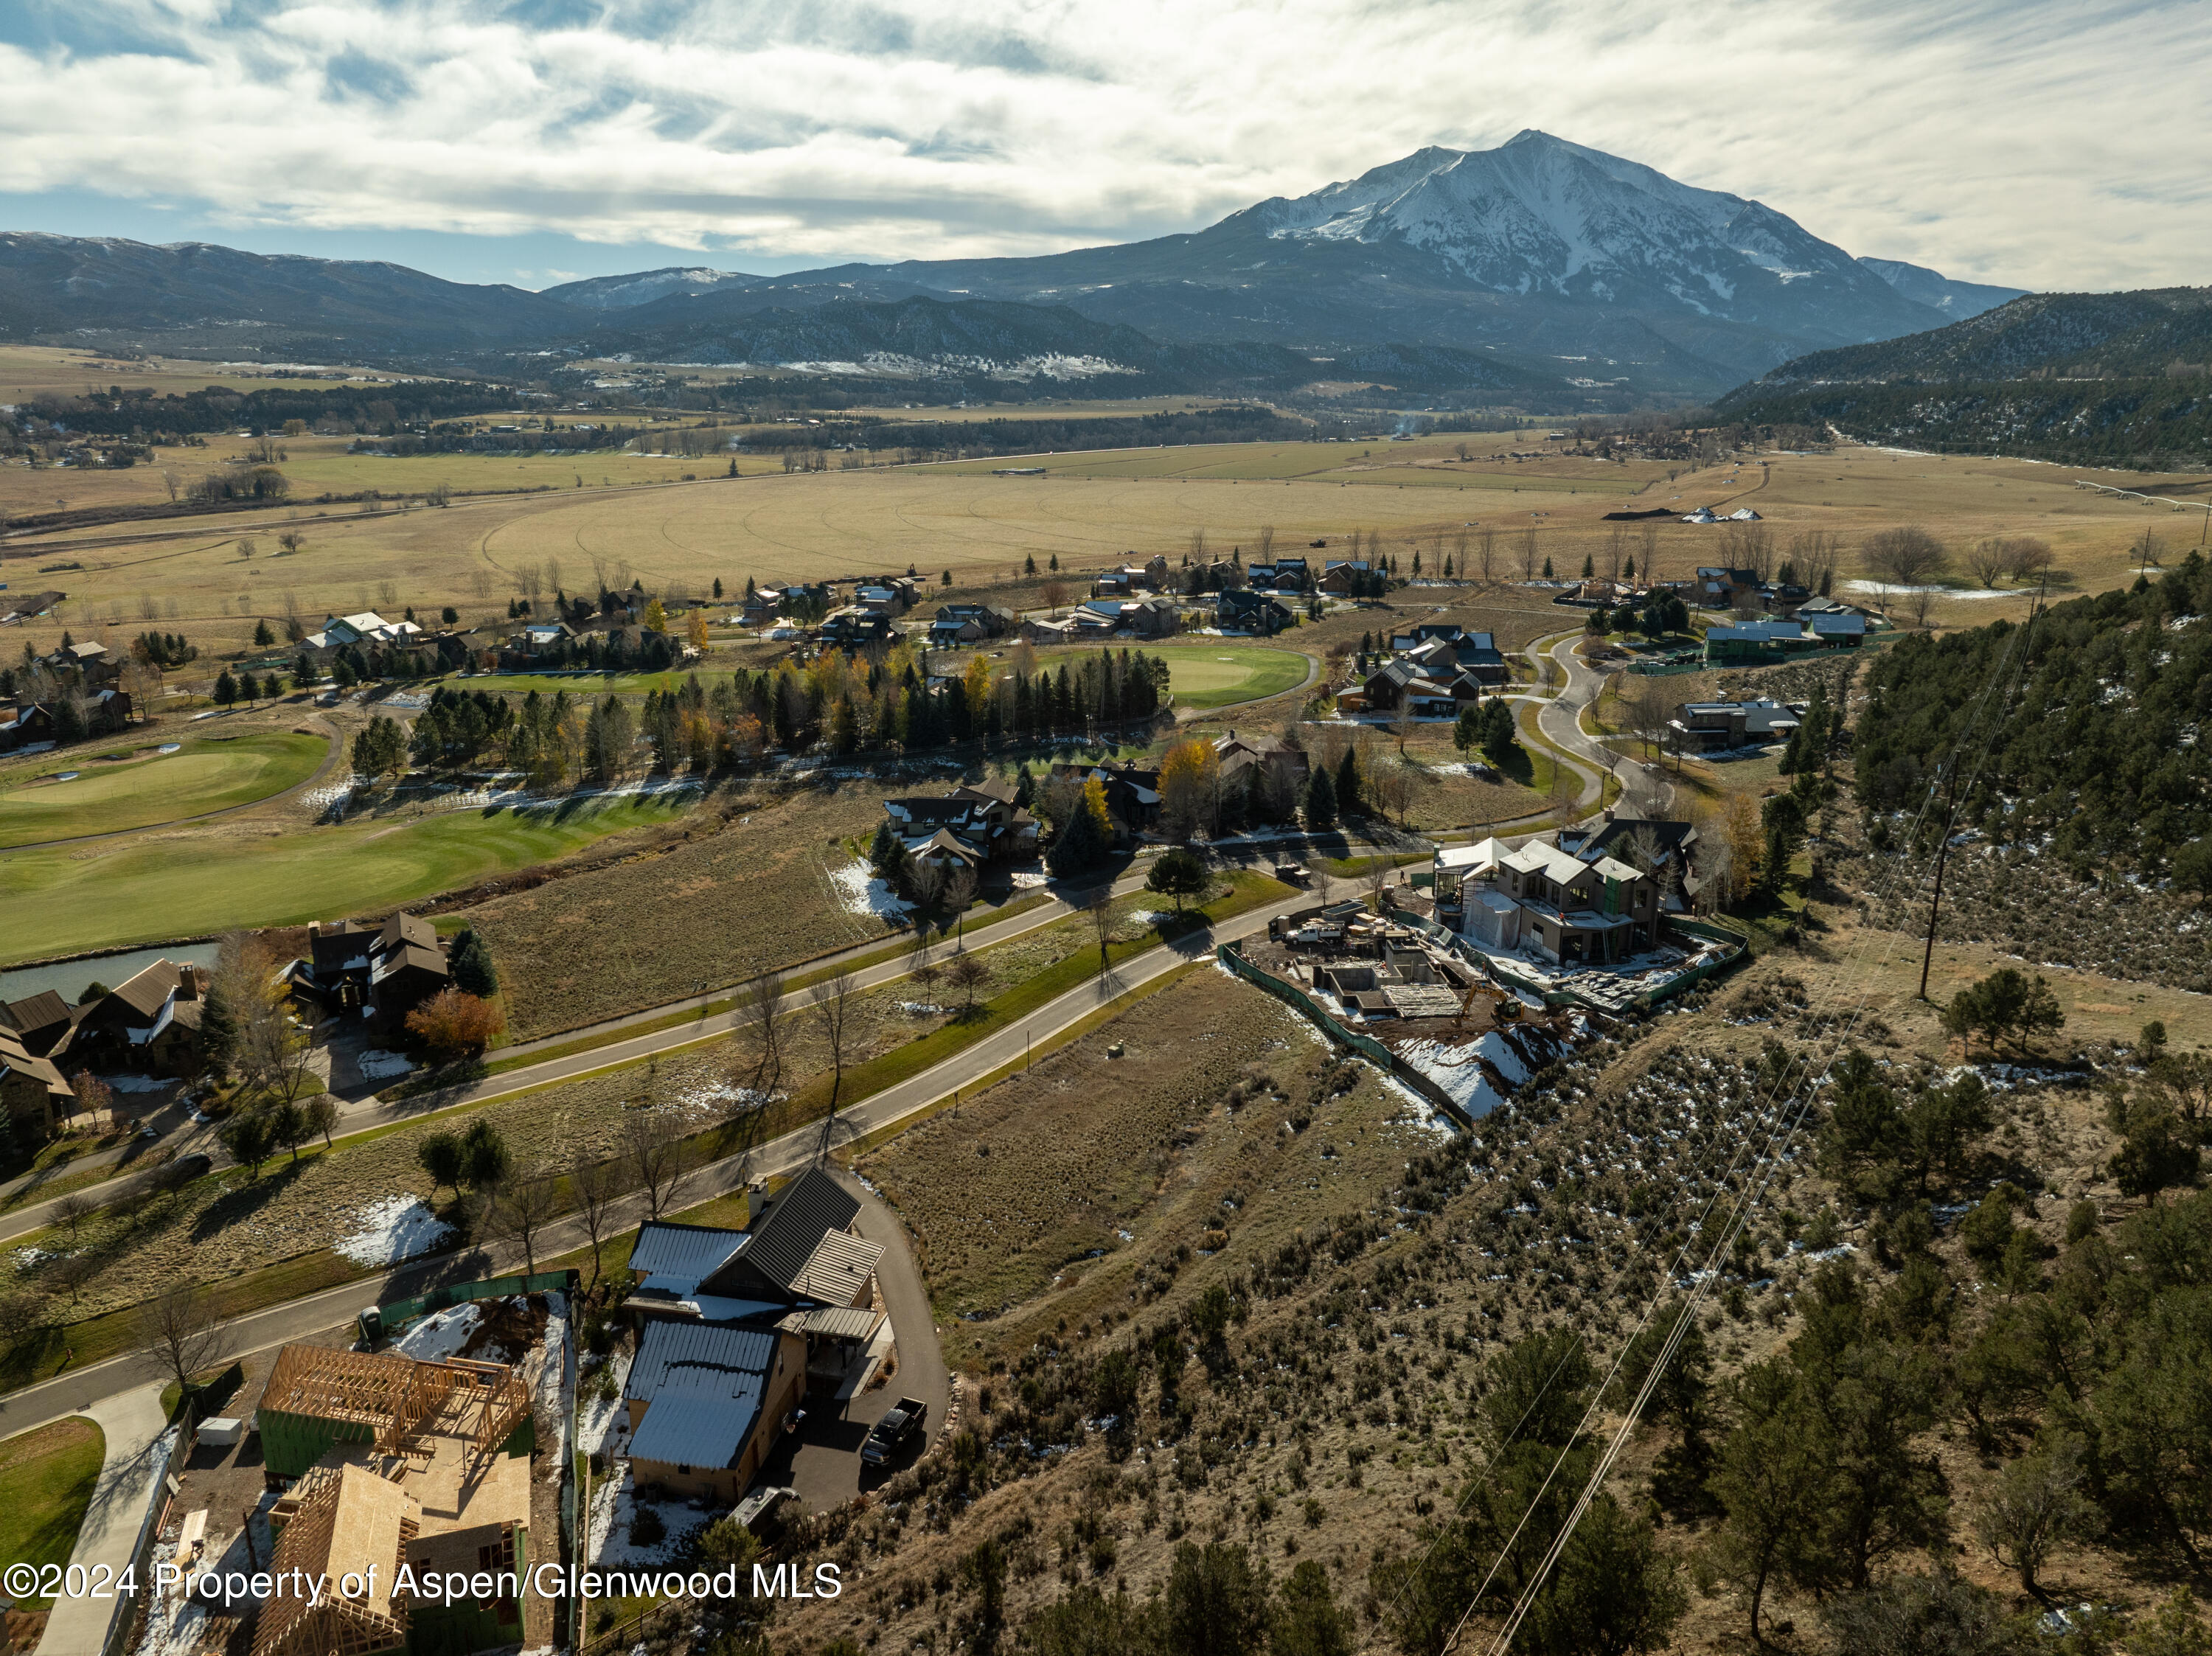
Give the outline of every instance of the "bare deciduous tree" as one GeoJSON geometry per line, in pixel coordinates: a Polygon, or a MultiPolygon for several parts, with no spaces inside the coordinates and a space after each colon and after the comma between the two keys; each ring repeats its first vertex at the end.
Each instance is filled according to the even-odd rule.
{"type": "Polygon", "coordinates": [[[944,977],[951,988],[962,993],[963,999],[963,1012],[973,1010],[975,992],[990,978],[989,970],[975,954],[960,949],[953,955],[944,968],[944,977]]]}
{"type": "Polygon", "coordinates": [[[1535,529],[1532,526],[1523,530],[1520,549],[1520,563],[1522,580],[1527,581],[1534,578],[1538,562],[1538,541],[1535,529]]]}
{"type": "Polygon", "coordinates": [[[1942,545],[1934,536],[1917,525],[1903,525],[1879,531],[1866,542],[1864,550],[1868,564],[1885,578],[1887,583],[1899,588],[1917,589],[1942,571],[1948,561],[1942,545]]]}
{"type": "Polygon", "coordinates": [[[1478,565],[1483,583],[1486,585],[1495,584],[1496,532],[1494,527],[1484,525],[1477,534],[1478,565]]]}
{"type": "Polygon", "coordinates": [[[1273,525],[1270,524],[1261,526],[1256,542],[1256,561],[1265,564],[1273,563],[1272,551],[1276,532],[1273,525]]]}
{"type": "Polygon", "coordinates": [[[524,1248],[526,1273],[535,1274],[535,1241],[557,1210],[557,1192],[554,1180],[541,1174],[532,1174],[510,1180],[494,1190],[496,1234],[518,1241],[524,1248]]]}
{"type": "Polygon", "coordinates": [[[780,1081],[783,1060],[781,1033],[778,1020],[784,995],[784,975],[781,968],[772,968],[740,986],[737,997],[735,1025],[744,1034],[755,1056],[749,1089],[763,1101],[772,1097],[780,1081]]]}
{"type": "Polygon", "coordinates": [[[686,1170],[684,1138],[680,1125],[670,1114],[654,1107],[651,1098],[626,1113],[623,1125],[624,1151],[646,1200],[649,1217],[655,1219],[673,1204],[675,1194],[686,1170]]]}
{"type": "Polygon", "coordinates": [[[1968,570],[1981,587],[1992,587],[2009,570],[2011,561],[2005,541],[1996,537],[1986,537],[1973,543],[1966,553],[1965,559],[1968,570]]]}
{"type": "Polygon", "coordinates": [[[599,1253],[609,1222],[612,1204],[620,1186],[620,1164],[614,1160],[603,1160],[580,1146],[574,1151],[568,1174],[571,1192],[577,1204],[577,1212],[585,1227],[590,1246],[590,1283],[586,1292],[595,1292],[600,1277],[599,1253]]]}
{"type": "Polygon", "coordinates": [[[226,1327],[214,1313],[204,1289],[194,1283],[174,1287],[142,1304],[137,1316],[140,1348],[184,1394],[190,1394],[198,1379],[219,1365],[226,1338],[226,1327]]]}
{"type": "Polygon", "coordinates": [[[1109,949],[1115,919],[1112,886],[1109,883],[1096,888],[1082,903],[1080,911],[1092,931],[1098,947],[1101,974],[1105,972],[1109,962],[1109,949]]]}
{"type": "Polygon", "coordinates": [[[849,1043],[852,1001],[857,987],[854,974],[848,968],[840,968],[811,986],[808,992],[808,1004],[828,1052],[832,1073],[832,1088],[821,1148],[822,1154],[827,1155],[838,1106],[849,1043]]]}

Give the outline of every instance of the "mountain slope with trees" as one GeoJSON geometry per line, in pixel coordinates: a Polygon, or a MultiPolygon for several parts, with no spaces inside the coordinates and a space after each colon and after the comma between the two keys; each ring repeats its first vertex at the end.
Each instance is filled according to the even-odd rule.
{"type": "Polygon", "coordinates": [[[1814,353],[1791,361],[1729,393],[1716,406],[1727,416],[1757,422],[1829,427],[1863,440],[2100,464],[2201,465],[2212,452],[2212,288],[2176,288],[2114,294],[2030,294],[1966,320],[1907,337],[1814,353]]]}

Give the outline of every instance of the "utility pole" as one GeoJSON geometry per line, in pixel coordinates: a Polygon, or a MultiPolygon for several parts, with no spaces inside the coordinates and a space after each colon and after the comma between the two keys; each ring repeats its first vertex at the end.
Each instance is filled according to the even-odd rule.
{"type": "MultiPolygon", "coordinates": [[[[1925,1002],[1940,905],[1941,890],[1956,811],[1957,769],[1961,755],[1955,752],[1950,764],[1946,787],[1946,812],[1938,852],[1918,995],[1925,1002]]],[[[2039,585],[2038,597],[2027,622],[2022,644],[2020,682],[2023,684],[2031,665],[2033,628],[2041,610],[2047,585],[2047,574],[2039,585]]],[[[2010,713],[2010,697],[2008,694],[2006,707],[1999,712],[2000,720],[2010,713]]]]}
{"type": "Polygon", "coordinates": [[[1939,848],[1917,998],[1925,1002],[1940,906],[1941,891],[1956,808],[1957,758],[1955,755],[1949,768],[1946,786],[1946,809],[1939,848]]]}

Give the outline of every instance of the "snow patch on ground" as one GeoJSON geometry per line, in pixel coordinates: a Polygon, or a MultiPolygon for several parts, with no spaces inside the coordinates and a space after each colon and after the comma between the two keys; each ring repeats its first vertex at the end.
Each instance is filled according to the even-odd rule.
{"type": "MultiPolygon", "coordinates": [[[[1909,597],[1919,589],[1914,587],[1863,579],[1853,579],[1843,583],[1844,590],[1863,595],[1880,597],[1909,597]]],[[[1937,587],[1933,590],[1939,599],[1983,600],[2022,596],[2019,591],[2009,592],[1991,589],[1951,589],[1937,587]]]]}
{"type": "Polygon", "coordinates": [[[383,1080],[412,1073],[416,1067],[403,1055],[381,1049],[371,1049],[358,1054],[355,1065],[364,1080],[383,1080]]]}
{"type": "Polygon", "coordinates": [[[676,1103],[687,1111],[720,1115],[763,1108],[772,1099],[757,1090],[727,1083],[710,1083],[696,1087],[678,1095],[676,1103]]]}
{"type": "Polygon", "coordinates": [[[389,1264],[436,1250],[454,1234],[453,1227],[438,1219],[418,1198],[397,1196],[374,1202],[343,1216],[341,1222],[350,1228],[334,1245],[337,1252],[358,1263],[373,1265],[389,1264]]]}
{"type": "Polygon", "coordinates": [[[830,877],[842,906],[852,914],[871,914],[884,919],[900,919],[911,913],[914,905],[898,897],[884,881],[874,877],[868,864],[856,861],[831,871],[830,877]]]}
{"type": "Polygon", "coordinates": [[[1399,1056],[1454,1100],[1471,1117],[1480,1118],[1505,1101],[1478,1060],[1483,1055],[1481,1041],[1449,1047],[1438,1040],[1428,1040],[1407,1044],[1398,1048],[1399,1056]]]}
{"type": "Polygon", "coordinates": [[[173,1080],[137,1075],[124,1075],[102,1077],[112,1090],[120,1093],[149,1093],[165,1090],[175,1084],[173,1080]]]}
{"type": "Polygon", "coordinates": [[[618,1419],[627,1422],[621,1396],[632,1361],[629,1352],[617,1350],[599,1368],[578,1383],[590,1393],[579,1415],[578,1447],[580,1453],[594,1453],[605,1446],[618,1419]],[[592,1389],[609,1371],[614,1375],[613,1396],[606,1396],[592,1389]]]}
{"type": "Polygon", "coordinates": [[[411,1326],[395,1344],[398,1350],[414,1358],[425,1361],[457,1356],[482,1322],[482,1307],[471,1301],[433,1313],[411,1326]]]}

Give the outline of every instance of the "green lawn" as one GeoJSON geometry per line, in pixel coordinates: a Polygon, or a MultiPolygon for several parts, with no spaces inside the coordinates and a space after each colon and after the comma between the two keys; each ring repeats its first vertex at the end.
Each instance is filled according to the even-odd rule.
{"type": "MultiPolygon", "coordinates": [[[[0,1563],[66,1564],[73,1550],[104,1459],[104,1436],[98,1424],[72,1416],[0,1442],[0,1563]]],[[[18,1608],[29,1611],[50,1608],[51,1599],[18,1598],[18,1608]]]]}
{"type": "Polygon", "coordinates": [[[151,826],[253,802],[290,788],[311,776],[329,749],[325,738],[288,732],[267,732],[234,737],[187,738],[179,753],[119,761],[69,755],[46,755],[40,767],[18,768],[0,787],[0,849],[81,835],[151,826]],[[80,773],[74,781],[33,783],[33,777],[72,770],[80,773]]]}
{"type": "Polygon", "coordinates": [[[338,827],[112,841],[100,846],[33,850],[0,859],[0,909],[9,919],[0,931],[0,963],[240,927],[299,924],[420,898],[561,856],[622,830],[666,822],[688,805],[624,798],[518,810],[456,811],[396,822],[358,821],[338,827]]]}
{"type": "Polygon", "coordinates": [[[1301,683],[1310,665],[1306,656],[1290,650],[1208,642],[1164,649],[1160,653],[1170,664],[1170,688],[1181,707],[1212,708],[1274,695],[1301,683]]]}

